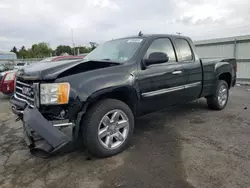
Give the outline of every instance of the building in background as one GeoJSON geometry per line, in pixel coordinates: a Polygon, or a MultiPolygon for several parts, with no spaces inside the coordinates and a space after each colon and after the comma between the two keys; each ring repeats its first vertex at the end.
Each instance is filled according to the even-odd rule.
{"type": "Polygon", "coordinates": [[[201,58],[216,57],[229,57],[236,58],[237,60],[238,69],[237,76],[237,81],[241,83],[245,82],[250,83],[250,35],[246,35],[244,36],[240,36],[224,38],[215,39],[198,41],[194,41],[197,50],[196,50],[198,54],[201,58]]]}
{"type": "Polygon", "coordinates": [[[13,60],[17,59],[17,55],[13,52],[6,52],[0,51],[0,60],[9,60],[9,59],[13,60]]]}
{"type": "Polygon", "coordinates": [[[14,68],[15,64],[15,60],[17,60],[17,56],[16,54],[12,52],[8,52],[0,51],[0,72],[2,72],[10,70],[14,68]]]}

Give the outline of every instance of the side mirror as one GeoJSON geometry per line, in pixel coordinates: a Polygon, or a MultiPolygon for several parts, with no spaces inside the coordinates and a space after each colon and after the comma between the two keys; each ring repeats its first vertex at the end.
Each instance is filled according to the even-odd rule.
{"type": "Polygon", "coordinates": [[[167,54],[162,52],[154,52],[150,54],[148,59],[144,59],[144,62],[146,66],[148,66],[154,64],[158,64],[165,63],[169,61],[169,58],[167,54]]]}

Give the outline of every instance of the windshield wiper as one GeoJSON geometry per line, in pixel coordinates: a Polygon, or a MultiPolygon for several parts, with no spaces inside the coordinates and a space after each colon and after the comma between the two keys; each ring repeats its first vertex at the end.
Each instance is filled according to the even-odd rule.
{"type": "Polygon", "coordinates": [[[101,61],[105,62],[106,60],[106,63],[115,64],[124,64],[121,62],[117,61],[107,58],[103,58],[105,59],[89,59],[89,61],[101,61]]]}
{"type": "Polygon", "coordinates": [[[117,61],[107,58],[105,58],[100,60],[109,61],[111,62],[109,63],[122,64],[124,63],[117,61]]]}

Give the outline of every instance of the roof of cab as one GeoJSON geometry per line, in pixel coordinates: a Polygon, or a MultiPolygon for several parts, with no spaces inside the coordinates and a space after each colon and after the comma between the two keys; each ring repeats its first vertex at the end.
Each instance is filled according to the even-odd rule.
{"type": "Polygon", "coordinates": [[[144,34],[141,36],[136,35],[124,37],[115,39],[113,40],[122,39],[137,38],[144,38],[151,39],[164,37],[175,38],[181,38],[190,39],[189,37],[181,35],[177,35],[165,34],[144,34]]]}

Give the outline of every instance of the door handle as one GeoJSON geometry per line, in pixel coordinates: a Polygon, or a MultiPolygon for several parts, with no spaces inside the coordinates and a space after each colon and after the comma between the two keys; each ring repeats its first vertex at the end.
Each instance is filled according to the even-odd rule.
{"type": "Polygon", "coordinates": [[[173,75],[177,75],[182,73],[182,71],[173,71],[172,73],[173,75]]]}

